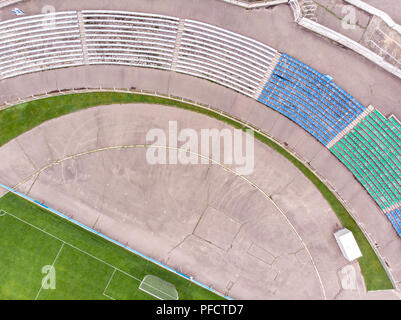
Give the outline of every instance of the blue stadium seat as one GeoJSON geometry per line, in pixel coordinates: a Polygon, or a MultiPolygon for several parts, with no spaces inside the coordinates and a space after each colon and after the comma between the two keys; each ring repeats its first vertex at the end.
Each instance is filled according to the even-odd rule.
{"type": "Polygon", "coordinates": [[[398,235],[401,237],[401,209],[397,209],[393,211],[386,214],[388,218],[392,224],[398,235]]]}
{"type": "Polygon", "coordinates": [[[350,124],[358,115],[362,113],[365,107],[349,94],[332,81],[333,80],[294,58],[286,54],[282,54],[280,59],[258,100],[262,103],[285,115],[298,124],[310,133],[323,144],[326,145],[340,132],[350,124]]]}

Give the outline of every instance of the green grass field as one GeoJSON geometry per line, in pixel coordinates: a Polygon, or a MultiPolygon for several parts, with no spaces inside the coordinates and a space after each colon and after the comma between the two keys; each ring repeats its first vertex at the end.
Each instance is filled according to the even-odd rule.
{"type": "MultiPolygon", "coordinates": [[[[213,111],[200,108],[190,104],[160,97],[128,93],[106,92],[95,92],[89,93],[71,94],[46,98],[16,105],[0,111],[0,127],[2,131],[0,138],[0,146],[30,129],[48,120],[73,112],[95,106],[124,103],[149,103],[176,107],[207,115],[217,119],[237,128],[244,129],[243,125],[236,121],[228,118],[221,114],[213,111]]],[[[304,164],[273,140],[255,132],[255,138],[259,140],[285,157],[307,177],[316,187],[337,215],[343,226],[352,231],[359,245],[363,255],[359,261],[364,278],[368,290],[376,290],[393,289],[392,283],[371,246],[362,231],[343,205],[324,183],[304,164]]]]}
{"type": "Polygon", "coordinates": [[[53,214],[9,192],[0,199],[0,299],[107,299],[125,300],[130,299],[150,300],[156,298],[143,291],[139,290],[139,286],[145,275],[154,275],[174,285],[179,295],[179,300],[205,299],[209,300],[222,299],[221,297],[161,267],[138,256],[53,214]],[[54,266],[56,289],[42,288],[42,280],[47,274],[42,272],[42,267],[47,266],[54,266]]]}

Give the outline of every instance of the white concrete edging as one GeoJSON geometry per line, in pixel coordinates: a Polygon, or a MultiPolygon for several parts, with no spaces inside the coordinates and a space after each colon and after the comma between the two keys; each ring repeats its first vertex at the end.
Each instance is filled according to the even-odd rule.
{"type": "Polygon", "coordinates": [[[399,25],[395,22],[393,20],[388,14],[364,2],[359,0],[344,0],[347,2],[360,9],[365,11],[370,14],[373,15],[377,16],[383,20],[388,26],[396,31],[401,34],[401,25],[399,25]]]}
{"type": "Polygon", "coordinates": [[[267,7],[276,5],[283,4],[288,2],[288,0],[275,0],[265,1],[257,3],[245,3],[241,1],[237,0],[221,0],[227,3],[241,7],[247,9],[253,9],[267,7]]]}
{"type": "Polygon", "coordinates": [[[309,30],[321,35],[327,38],[337,42],[363,56],[399,78],[401,79],[401,70],[391,64],[387,62],[381,57],[372,51],[355,41],[343,35],[324,26],[309,19],[305,18],[301,18],[298,22],[298,24],[309,30]]]}

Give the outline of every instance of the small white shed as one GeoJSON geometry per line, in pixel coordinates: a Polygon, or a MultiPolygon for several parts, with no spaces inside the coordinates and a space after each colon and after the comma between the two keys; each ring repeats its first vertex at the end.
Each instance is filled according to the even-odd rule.
{"type": "Polygon", "coordinates": [[[351,231],[345,228],[334,233],[334,236],[344,256],[348,261],[352,261],[362,256],[362,254],[358,245],[351,231]]]}

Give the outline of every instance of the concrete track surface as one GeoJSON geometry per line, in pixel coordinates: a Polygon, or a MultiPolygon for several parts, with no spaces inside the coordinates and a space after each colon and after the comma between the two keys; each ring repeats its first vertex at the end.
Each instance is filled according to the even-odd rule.
{"type": "MultiPolygon", "coordinates": [[[[255,167],[252,174],[242,177],[235,173],[235,166],[222,163],[183,165],[152,165],[147,162],[146,134],[150,129],[159,128],[168,133],[168,121],[177,121],[178,129],[191,128],[195,130],[232,128],[212,118],[172,107],[153,105],[129,104],[97,107],[75,113],[44,123],[0,148],[2,181],[101,232],[181,271],[212,287],[237,299],[271,299],[396,298],[392,291],[367,294],[358,263],[349,263],[343,258],[332,234],[341,226],[335,214],[314,186],[289,162],[262,143],[255,141],[255,167]]],[[[167,146],[159,145],[161,151],[167,146]]]]}

